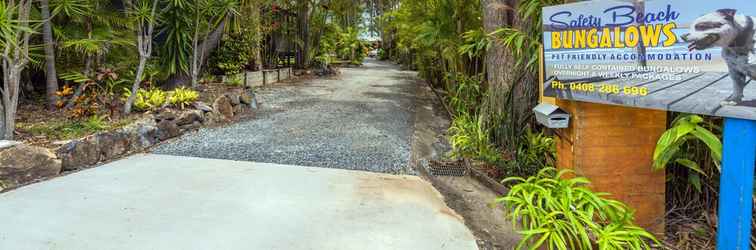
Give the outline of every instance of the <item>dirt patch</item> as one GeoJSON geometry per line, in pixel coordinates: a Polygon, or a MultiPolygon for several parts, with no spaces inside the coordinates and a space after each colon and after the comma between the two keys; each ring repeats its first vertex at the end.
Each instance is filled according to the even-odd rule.
{"type": "Polygon", "coordinates": [[[431,178],[434,186],[442,193],[448,206],[458,212],[465,220],[465,224],[474,232],[475,236],[479,238],[478,243],[480,249],[514,249],[520,238],[516,231],[512,227],[512,223],[505,218],[505,214],[502,206],[493,202],[497,197],[496,193],[469,176],[457,177],[435,176],[431,178]]]}
{"type": "Polygon", "coordinates": [[[424,179],[429,180],[438,191],[443,195],[446,205],[462,216],[466,225],[477,238],[479,249],[514,249],[520,238],[519,234],[513,229],[511,221],[506,220],[504,211],[500,205],[493,203],[498,194],[490,188],[468,175],[460,177],[442,176],[433,176],[427,173],[427,165],[433,161],[443,159],[448,151],[449,147],[444,134],[449,125],[449,121],[443,108],[429,88],[424,84],[418,84],[415,131],[413,136],[411,164],[424,179]]]}

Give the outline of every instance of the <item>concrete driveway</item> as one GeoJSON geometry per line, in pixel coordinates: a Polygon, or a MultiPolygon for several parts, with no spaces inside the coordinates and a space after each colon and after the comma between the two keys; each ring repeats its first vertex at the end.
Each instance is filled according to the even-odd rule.
{"type": "Polygon", "coordinates": [[[160,155],[138,155],[109,164],[0,194],[0,249],[18,250],[61,249],[79,250],[130,249],[356,249],[477,249],[474,237],[464,224],[461,218],[445,205],[440,194],[429,184],[415,176],[401,176],[323,168],[317,168],[160,155]]]}

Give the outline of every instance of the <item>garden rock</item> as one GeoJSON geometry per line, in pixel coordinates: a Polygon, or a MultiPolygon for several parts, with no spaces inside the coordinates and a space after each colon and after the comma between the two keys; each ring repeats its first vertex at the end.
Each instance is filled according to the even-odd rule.
{"type": "Polygon", "coordinates": [[[97,134],[98,147],[100,148],[101,160],[105,161],[114,159],[118,157],[127,153],[131,148],[131,142],[129,138],[126,134],[119,132],[107,132],[103,133],[97,134]]]}
{"type": "Polygon", "coordinates": [[[131,138],[132,148],[136,150],[140,150],[148,148],[154,145],[158,142],[158,129],[156,126],[149,124],[141,124],[135,127],[133,133],[129,133],[131,138]]]}
{"type": "Polygon", "coordinates": [[[57,150],[56,155],[61,159],[63,170],[76,170],[88,166],[97,164],[100,160],[99,143],[96,136],[90,136],[79,140],[74,140],[62,146],[57,150]]]}
{"type": "Polygon", "coordinates": [[[233,118],[234,114],[233,106],[232,106],[230,101],[228,97],[224,96],[221,96],[214,101],[213,105],[213,109],[218,113],[222,115],[226,120],[230,120],[233,118]]]}
{"type": "Polygon", "coordinates": [[[163,120],[157,123],[157,135],[159,140],[161,141],[176,137],[180,135],[180,131],[175,121],[169,120],[163,120]]]}
{"type": "Polygon", "coordinates": [[[13,146],[5,147],[0,150],[0,190],[17,186],[26,183],[60,174],[62,167],[61,161],[49,150],[45,148],[38,147],[21,144],[16,144],[13,146]]]}
{"type": "Polygon", "coordinates": [[[257,109],[257,100],[255,95],[253,91],[249,90],[251,91],[245,92],[241,95],[240,96],[240,102],[243,104],[247,105],[252,109],[254,110],[257,109]]]}
{"type": "Polygon", "coordinates": [[[179,126],[187,125],[192,124],[196,122],[203,122],[204,118],[203,117],[202,111],[196,110],[191,110],[193,111],[188,111],[183,113],[179,115],[178,119],[176,120],[176,124],[179,126]]]}
{"type": "Polygon", "coordinates": [[[198,121],[196,121],[191,124],[185,124],[180,126],[179,128],[182,132],[189,131],[197,130],[197,129],[201,128],[202,125],[203,124],[198,121]]]}
{"type": "Polygon", "coordinates": [[[238,115],[237,116],[243,113],[244,111],[244,105],[237,105],[233,107],[234,113],[234,115],[238,115]]]}
{"type": "Polygon", "coordinates": [[[226,97],[228,97],[231,104],[231,105],[235,106],[240,104],[241,103],[240,99],[240,95],[235,93],[228,93],[227,92],[226,97]]]}
{"type": "Polygon", "coordinates": [[[208,112],[212,112],[214,111],[212,107],[207,104],[203,102],[194,102],[193,105],[196,109],[200,110],[207,113],[208,112]]]}
{"type": "Polygon", "coordinates": [[[174,121],[177,117],[173,112],[166,110],[162,110],[154,116],[155,122],[159,123],[160,122],[164,120],[174,121]]]}

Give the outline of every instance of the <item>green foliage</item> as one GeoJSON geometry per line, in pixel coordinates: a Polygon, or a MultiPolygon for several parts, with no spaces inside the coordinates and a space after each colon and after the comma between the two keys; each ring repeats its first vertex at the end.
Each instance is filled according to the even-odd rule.
{"type": "Polygon", "coordinates": [[[379,48],[377,54],[377,58],[380,60],[387,60],[389,59],[389,55],[385,49],[381,48],[379,48]]]}
{"type": "Polygon", "coordinates": [[[238,87],[243,86],[243,78],[241,74],[236,74],[232,75],[227,75],[226,79],[225,80],[225,84],[232,86],[238,87]]]}
{"type": "Polygon", "coordinates": [[[43,122],[29,123],[20,123],[18,127],[34,136],[44,136],[53,140],[65,140],[79,138],[91,134],[123,126],[133,121],[125,119],[118,122],[111,122],[104,116],[94,115],[84,119],[73,119],[55,120],[43,122]]]}
{"type": "Polygon", "coordinates": [[[514,226],[521,228],[520,232],[523,236],[516,249],[556,249],[560,250],[583,249],[614,249],[618,250],[629,249],[651,249],[650,242],[658,243],[654,236],[643,229],[634,224],[633,211],[623,203],[612,199],[604,198],[609,194],[593,192],[588,186],[591,182],[585,177],[567,178],[566,175],[574,173],[567,170],[558,171],[553,168],[545,168],[533,176],[526,179],[518,177],[508,178],[503,182],[516,182],[505,197],[498,198],[496,202],[504,204],[508,212],[507,216],[512,220],[514,226]]]}
{"type": "Polygon", "coordinates": [[[683,115],[676,118],[672,123],[672,127],[662,135],[657,143],[653,156],[653,166],[655,170],[663,169],[673,162],[690,170],[688,176],[689,183],[694,186],[696,190],[701,191],[701,176],[706,176],[706,173],[695,160],[695,155],[686,150],[682,150],[686,144],[695,143],[703,143],[709,150],[710,158],[718,168],[722,158],[722,144],[718,136],[713,133],[710,129],[720,129],[715,125],[707,122],[701,117],[697,115],[683,115]]]}
{"type": "MultiPolygon", "coordinates": [[[[161,89],[153,88],[145,90],[140,88],[137,92],[137,95],[134,104],[134,109],[141,111],[146,111],[155,110],[161,107],[166,104],[167,98],[167,93],[161,89]]],[[[123,94],[124,99],[128,98],[131,94],[130,90],[126,89],[124,95],[123,94]]]]}
{"type": "Polygon", "coordinates": [[[120,10],[113,2],[98,0],[50,0],[50,6],[53,17],[53,34],[57,44],[56,63],[62,71],[76,72],[93,71],[107,63],[120,68],[134,64],[136,59],[133,54],[135,40],[133,30],[134,22],[126,18],[125,12],[120,10]]]}
{"type": "Polygon", "coordinates": [[[224,38],[220,47],[213,52],[209,63],[216,73],[227,75],[236,74],[242,71],[245,66],[250,62],[250,59],[254,58],[255,47],[256,43],[252,40],[255,38],[244,33],[232,33],[224,38]]]}
{"type": "Polygon", "coordinates": [[[451,126],[448,131],[450,135],[449,139],[452,149],[450,156],[455,158],[462,157],[480,160],[490,163],[494,163],[500,160],[501,157],[499,151],[490,141],[490,132],[483,128],[482,123],[479,117],[473,116],[468,114],[464,114],[454,118],[451,126]]]}
{"type": "Polygon", "coordinates": [[[458,51],[461,55],[465,55],[470,58],[474,58],[479,57],[483,55],[490,45],[490,40],[481,27],[480,29],[470,30],[464,33],[463,34],[463,42],[458,51]]]}
{"type": "Polygon", "coordinates": [[[470,77],[463,74],[455,74],[449,73],[447,76],[447,81],[456,84],[449,88],[453,90],[448,94],[448,102],[452,111],[455,115],[470,114],[478,114],[477,110],[483,96],[483,91],[481,87],[481,76],[470,77]]]}
{"type": "Polygon", "coordinates": [[[185,87],[181,87],[174,90],[170,95],[169,101],[171,105],[183,109],[187,106],[199,99],[199,92],[185,87]]]}
{"type": "Polygon", "coordinates": [[[516,176],[523,177],[535,175],[539,171],[545,168],[545,167],[553,165],[553,160],[556,159],[556,145],[553,137],[544,135],[542,132],[534,132],[529,128],[527,128],[515,153],[514,158],[504,163],[502,169],[501,169],[504,176],[516,176]]]}
{"type": "Polygon", "coordinates": [[[465,42],[463,36],[468,31],[481,29],[482,23],[480,1],[446,0],[421,0],[419,1],[404,1],[398,8],[388,12],[382,16],[382,21],[387,23],[383,28],[384,32],[393,35],[392,42],[386,46],[391,48],[393,59],[405,64],[417,67],[420,75],[437,86],[448,86],[445,77],[447,72],[452,74],[461,73],[472,75],[482,72],[481,68],[476,68],[474,63],[470,63],[467,56],[460,53],[460,48],[465,42]]]}

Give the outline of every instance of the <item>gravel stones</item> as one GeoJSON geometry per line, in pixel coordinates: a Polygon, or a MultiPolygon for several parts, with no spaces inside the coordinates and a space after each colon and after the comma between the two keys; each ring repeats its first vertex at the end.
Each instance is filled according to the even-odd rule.
{"type": "Polygon", "coordinates": [[[372,64],[356,69],[345,69],[340,79],[317,79],[305,85],[279,87],[259,90],[256,97],[266,105],[260,107],[256,119],[243,121],[220,128],[204,128],[195,133],[157,147],[153,153],[210,158],[361,170],[376,172],[408,174],[415,173],[409,168],[410,144],[414,123],[414,110],[416,85],[414,75],[410,72],[401,72],[390,65],[382,64],[372,64]]]}

